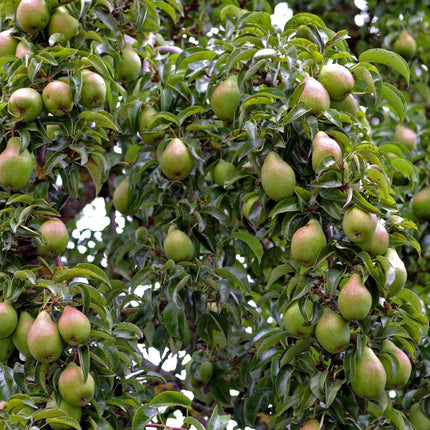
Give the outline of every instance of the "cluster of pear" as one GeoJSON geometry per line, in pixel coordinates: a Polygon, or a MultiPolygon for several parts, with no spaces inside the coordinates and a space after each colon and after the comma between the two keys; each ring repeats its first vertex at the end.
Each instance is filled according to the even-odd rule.
{"type": "MultiPolygon", "coordinates": [[[[79,310],[70,306],[66,306],[57,323],[53,320],[49,312],[45,310],[40,311],[35,319],[28,311],[22,311],[19,315],[10,303],[0,302],[0,362],[6,363],[12,354],[15,348],[27,359],[34,359],[42,363],[49,364],[59,359],[63,349],[63,340],[69,346],[75,347],[85,342],[90,337],[91,327],[89,319],[79,310]]],[[[89,373],[85,380],[82,368],[71,361],[62,371],[58,379],[58,389],[61,399],[58,407],[63,410],[68,415],[80,422],[82,413],[81,408],[93,399],[95,386],[93,377],[89,373]]],[[[60,430],[70,427],[60,424],[50,424],[54,430],[60,430]]],[[[54,399],[47,403],[46,407],[57,407],[54,399]]]]}

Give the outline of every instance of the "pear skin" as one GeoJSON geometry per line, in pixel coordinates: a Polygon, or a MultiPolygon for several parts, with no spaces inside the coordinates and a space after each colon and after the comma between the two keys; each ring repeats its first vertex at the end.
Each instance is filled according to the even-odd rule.
{"type": "MultiPolygon", "coordinates": [[[[82,408],[68,404],[64,399],[60,399],[59,405],[55,399],[51,399],[46,403],[46,408],[60,409],[64,412],[66,416],[75,419],[80,424],[82,417],[82,408]]],[[[55,423],[48,423],[52,430],[68,430],[72,428],[66,424],[55,423]]]]}
{"type": "Polygon", "coordinates": [[[378,222],[374,232],[369,239],[363,242],[357,242],[357,245],[363,250],[367,252],[374,257],[379,255],[383,255],[387,250],[389,245],[389,235],[387,231],[383,225],[378,222]]]}
{"type": "Polygon", "coordinates": [[[59,376],[58,383],[58,387],[60,394],[66,402],[73,406],[82,407],[91,401],[94,395],[95,385],[92,375],[89,373],[87,378],[85,381],[82,368],[74,363],[69,363],[59,376]]]}
{"type": "Polygon", "coordinates": [[[319,422],[315,420],[312,420],[310,421],[300,428],[300,430],[319,430],[320,428],[320,424],[319,422]]]}
{"type": "Polygon", "coordinates": [[[411,363],[407,355],[399,348],[392,342],[386,339],[383,343],[381,351],[390,353],[394,355],[397,362],[397,371],[394,375],[393,370],[391,357],[390,359],[383,359],[381,360],[384,366],[386,373],[387,377],[386,388],[399,388],[404,386],[409,380],[412,368],[411,363]]]}
{"type": "Polygon", "coordinates": [[[51,219],[46,221],[39,227],[39,231],[41,234],[41,240],[36,242],[37,247],[43,256],[52,256],[60,255],[66,248],[69,241],[69,236],[67,228],[63,221],[59,219],[51,219]]]}
{"type": "Polygon", "coordinates": [[[224,186],[224,183],[227,177],[231,175],[236,169],[234,165],[230,162],[225,160],[219,160],[219,161],[214,168],[213,173],[213,178],[216,184],[220,186],[224,186]]]}
{"type": "Polygon", "coordinates": [[[415,430],[426,430],[430,429],[430,418],[423,412],[421,408],[420,403],[417,402],[412,406],[410,411],[409,418],[410,422],[414,425],[415,430]]]}
{"type": "Polygon", "coordinates": [[[401,125],[397,124],[395,128],[394,139],[395,140],[405,145],[408,149],[413,150],[415,147],[415,142],[417,137],[417,133],[415,131],[408,127],[401,125]]]}
{"type": "Polygon", "coordinates": [[[6,364],[13,352],[15,347],[11,336],[3,339],[0,339],[0,363],[6,364]]]}
{"type": "Polygon", "coordinates": [[[345,99],[341,101],[337,101],[331,100],[330,103],[330,107],[339,111],[343,111],[349,113],[354,116],[357,114],[359,106],[357,99],[351,94],[349,94],[345,99]]]}
{"type": "Polygon", "coordinates": [[[272,151],[266,156],[261,169],[261,180],[264,191],[270,198],[276,201],[282,200],[293,195],[296,182],[295,174],[291,166],[282,159],[277,153],[272,151]]]}
{"type": "Polygon", "coordinates": [[[315,337],[323,349],[332,354],[337,353],[346,348],[350,341],[350,328],[348,322],[343,319],[340,315],[329,309],[325,308],[315,327],[315,337]]]}
{"type": "Polygon", "coordinates": [[[194,255],[194,245],[190,238],[186,234],[180,230],[170,228],[163,244],[164,252],[167,258],[177,262],[183,261],[187,261],[192,259],[194,255]]]}
{"type": "Polygon", "coordinates": [[[368,314],[372,305],[372,296],[364,284],[360,276],[356,273],[354,273],[343,286],[338,297],[338,309],[342,316],[347,320],[360,320],[365,318],[368,314]]]}
{"type": "Polygon", "coordinates": [[[50,15],[48,6],[45,0],[21,0],[16,11],[16,20],[21,29],[25,32],[32,34],[37,32],[45,28],[48,24],[50,19],[50,15]]]}
{"type": "Polygon", "coordinates": [[[86,315],[79,310],[70,306],[66,306],[58,322],[58,329],[62,338],[70,345],[75,346],[80,345],[88,339],[91,331],[91,324],[86,315]]]}
{"type": "Polygon", "coordinates": [[[291,254],[294,260],[304,266],[312,266],[316,261],[320,252],[327,243],[325,235],[319,222],[315,219],[311,219],[306,225],[298,229],[293,235],[291,241],[291,254]]]}
{"type": "Polygon", "coordinates": [[[319,76],[319,81],[326,89],[329,94],[331,99],[337,101],[343,101],[348,95],[352,93],[354,86],[354,78],[350,71],[345,66],[335,63],[322,66],[319,76]]]}
{"type": "Polygon", "coordinates": [[[348,238],[353,242],[360,242],[367,241],[375,231],[377,223],[377,219],[376,215],[368,213],[359,208],[355,206],[348,210],[344,215],[342,225],[343,225],[343,229],[348,238]]]}
{"type": "Polygon", "coordinates": [[[27,343],[29,330],[35,320],[28,312],[24,311],[20,313],[17,326],[13,335],[13,341],[15,346],[18,350],[21,353],[27,358],[31,358],[32,356],[27,343]]]}
{"type": "Polygon", "coordinates": [[[5,302],[0,302],[0,339],[6,338],[12,335],[16,328],[18,320],[18,316],[16,311],[9,303],[5,302]]]}
{"type": "Polygon", "coordinates": [[[371,348],[366,346],[361,357],[356,362],[355,374],[351,382],[352,389],[358,397],[369,399],[378,399],[384,392],[386,384],[386,373],[382,363],[371,348]]]}
{"type": "Polygon", "coordinates": [[[394,248],[389,248],[384,255],[387,259],[390,265],[386,270],[386,283],[385,287],[388,293],[388,296],[392,296],[396,294],[405,284],[407,279],[407,271],[404,262],[400,258],[397,252],[394,248]]]}
{"type": "Polygon", "coordinates": [[[304,103],[306,109],[309,109],[309,113],[314,114],[318,114],[323,112],[330,108],[330,97],[327,91],[323,85],[313,77],[306,77],[301,84],[305,86],[302,93],[301,93],[299,101],[304,103]]]}
{"type": "Polygon", "coordinates": [[[130,83],[134,81],[137,77],[142,67],[142,65],[140,57],[130,44],[126,44],[122,50],[120,57],[119,66],[119,80],[124,83],[130,83]]]}
{"type": "MultiPolygon", "coordinates": [[[[296,337],[303,337],[308,336],[313,334],[315,326],[306,325],[306,321],[300,310],[298,302],[296,301],[291,305],[287,308],[283,316],[283,323],[285,328],[289,335],[296,337]]],[[[313,311],[313,306],[311,301],[307,301],[305,305],[306,312],[308,316],[311,316],[313,311]]]]}
{"type": "Polygon", "coordinates": [[[403,29],[393,44],[393,50],[397,53],[402,56],[407,60],[412,59],[416,52],[417,46],[415,39],[406,29],[403,29]]]}
{"type": "Polygon", "coordinates": [[[151,145],[155,143],[159,140],[165,136],[165,130],[152,131],[152,127],[150,127],[153,115],[157,114],[157,110],[153,106],[149,105],[144,108],[140,110],[139,119],[138,125],[139,133],[144,143],[151,145]]]}
{"type": "Polygon", "coordinates": [[[412,199],[412,209],[415,215],[419,219],[423,219],[425,220],[430,219],[430,187],[426,187],[417,192],[412,199]]]}
{"type": "Polygon", "coordinates": [[[342,158],[342,151],[338,143],[323,131],[319,131],[315,136],[312,142],[312,166],[314,171],[317,172],[320,168],[321,161],[324,159],[326,166],[328,162],[331,163],[328,167],[322,166],[323,168],[327,169],[332,169],[336,167],[338,163],[342,158]]]}
{"type": "Polygon", "coordinates": [[[160,166],[162,171],[166,177],[173,181],[180,181],[190,175],[194,165],[193,158],[183,141],[175,137],[166,147],[160,159],[160,166]]]}
{"type": "Polygon", "coordinates": [[[217,86],[213,92],[211,98],[211,102],[212,110],[219,119],[226,120],[233,120],[236,111],[240,101],[240,92],[238,84],[238,80],[236,75],[230,75],[227,79],[217,86]]]}
{"type": "Polygon", "coordinates": [[[112,197],[112,201],[115,209],[124,215],[129,215],[128,206],[131,200],[130,195],[130,185],[129,178],[127,177],[119,183],[114,192],[112,197]]]}

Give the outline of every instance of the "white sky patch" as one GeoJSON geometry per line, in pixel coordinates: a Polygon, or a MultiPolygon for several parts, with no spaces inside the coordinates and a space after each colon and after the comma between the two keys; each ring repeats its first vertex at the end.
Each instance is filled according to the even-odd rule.
{"type": "Polygon", "coordinates": [[[288,4],[286,3],[280,3],[275,6],[274,12],[271,16],[271,20],[273,27],[283,30],[284,27],[287,21],[292,18],[293,14],[293,10],[289,8],[288,4]]]}

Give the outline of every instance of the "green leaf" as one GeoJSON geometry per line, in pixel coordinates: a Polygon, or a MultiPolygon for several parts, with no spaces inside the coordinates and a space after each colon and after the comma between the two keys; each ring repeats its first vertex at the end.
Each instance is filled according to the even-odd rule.
{"type": "Polygon", "coordinates": [[[264,253],[264,250],[259,240],[250,234],[245,232],[236,232],[232,234],[232,237],[235,238],[239,239],[246,243],[251,249],[254,254],[257,258],[258,262],[260,263],[264,253]]]}
{"type": "Polygon", "coordinates": [[[148,404],[150,406],[156,408],[162,407],[173,406],[183,407],[187,409],[191,409],[191,400],[186,396],[182,393],[174,391],[165,391],[155,396],[148,404]]]}
{"type": "Polygon", "coordinates": [[[117,131],[119,131],[118,127],[114,122],[112,116],[106,112],[95,112],[86,110],[80,113],[78,117],[79,121],[81,119],[90,124],[95,123],[98,127],[107,128],[117,131]]]}
{"type": "Polygon", "coordinates": [[[405,116],[406,106],[406,101],[405,97],[400,90],[389,84],[383,82],[382,93],[382,97],[387,101],[399,118],[400,122],[403,122],[405,116]]]}
{"type": "Polygon", "coordinates": [[[54,276],[54,280],[57,282],[61,282],[69,280],[73,278],[82,277],[93,277],[109,285],[109,280],[107,276],[103,270],[96,266],[92,264],[88,263],[78,263],[74,268],[70,269],[64,269],[58,272],[54,276]]]}
{"type": "Polygon", "coordinates": [[[223,430],[226,428],[230,421],[230,415],[219,415],[218,409],[218,405],[216,405],[211,416],[207,426],[205,430],[223,430]]]}

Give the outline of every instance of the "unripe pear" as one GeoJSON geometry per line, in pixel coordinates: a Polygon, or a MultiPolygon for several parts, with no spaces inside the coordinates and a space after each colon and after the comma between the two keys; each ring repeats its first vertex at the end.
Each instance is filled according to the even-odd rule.
{"type": "Polygon", "coordinates": [[[144,143],[151,145],[153,144],[158,140],[164,137],[165,133],[164,129],[154,132],[150,126],[153,116],[158,113],[154,107],[149,105],[144,108],[140,111],[139,118],[138,126],[140,135],[144,143]]]}
{"type": "Polygon", "coordinates": [[[319,222],[315,219],[311,219],[306,225],[298,229],[293,235],[291,241],[291,254],[294,260],[304,266],[312,266],[316,261],[320,252],[327,243],[325,235],[319,222]]]}
{"type": "Polygon", "coordinates": [[[66,306],[58,322],[58,329],[62,338],[69,344],[73,346],[76,346],[81,344],[87,340],[91,331],[91,325],[89,320],[86,315],[79,310],[70,306],[66,306]]]}
{"type": "Polygon", "coordinates": [[[142,67],[140,56],[137,54],[130,44],[126,44],[121,53],[118,68],[119,80],[124,83],[130,83],[136,79],[142,67]]]}
{"type": "Polygon", "coordinates": [[[5,302],[0,302],[0,339],[6,338],[12,335],[16,328],[18,320],[18,316],[16,311],[10,304],[5,302]]]}
{"type": "Polygon", "coordinates": [[[409,417],[410,422],[412,423],[415,429],[416,430],[426,430],[430,429],[430,418],[423,412],[421,408],[420,403],[415,403],[411,408],[410,412],[409,417]]]}
{"type": "Polygon", "coordinates": [[[73,406],[82,407],[91,401],[94,395],[95,385],[92,375],[89,372],[87,379],[84,381],[84,375],[81,367],[80,367],[74,363],[69,363],[59,376],[58,383],[58,387],[60,394],[66,402],[73,406]]]}
{"type": "Polygon", "coordinates": [[[352,93],[354,86],[354,79],[350,71],[345,66],[335,63],[325,65],[321,68],[319,76],[319,81],[326,89],[329,94],[331,99],[337,101],[343,101],[348,95],[352,93]]]}
{"type": "Polygon", "coordinates": [[[403,126],[398,124],[395,128],[394,139],[395,140],[405,145],[408,149],[413,150],[415,147],[415,142],[417,137],[417,133],[415,131],[408,127],[403,126]]]}
{"type": "Polygon", "coordinates": [[[314,114],[318,114],[327,110],[330,106],[330,97],[327,91],[324,86],[313,77],[307,77],[301,82],[304,86],[303,92],[301,93],[299,101],[303,103],[306,109],[310,109],[309,113],[314,114]]]}
{"type": "Polygon", "coordinates": [[[229,176],[236,170],[235,166],[230,162],[223,160],[219,160],[219,161],[216,165],[213,172],[213,177],[216,184],[220,186],[223,186],[226,179],[229,176]]]}
{"type": "Polygon", "coordinates": [[[6,148],[0,155],[0,184],[4,189],[21,190],[27,186],[33,173],[34,165],[34,160],[30,152],[26,149],[21,152],[21,143],[17,138],[13,137],[8,140],[6,148]]]}
{"type": "Polygon", "coordinates": [[[31,358],[32,356],[28,346],[28,334],[31,327],[35,320],[28,312],[24,311],[20,313],[17,326],[13,335],[13,342],[18,351],[23,354],[27,358],[31,358]]]}
{"type": "Polygon", "coordinates": [[[19,88],[10,95],[8,102],[8,110],[11,115],[16,118],[23,122],[28,122],[32,121],[38,117],[41,113],[43,109],[43,103],[41,94],[33,88],[19,88]]]}
{"type": "Polygon", "coordinates": [[[386,282],[385,287],[388,293],[388,296],[392,296],[396,294],[405,284],[407,279],[407,271],[404,262],[400,258],[397,252],[394,248],[389,248],[384,255],[387,259],[390,265],[386,270],[386,282]]]}
{"type": "Polygon", "coordinates": [[[384,366],[386,373],[387,377],[386,388],[398,388],[404,386],[408,381],[410,377],[411,371],[411,363],[407,355],[399,348],[392,342],[386,339],[383,343],[381,351],[390,353],[394,355],[397,361],[396,365],[397,371],[394,375],[393,372],[393,367],[391,358],[386,358],[381,360],[384,366]]]}
{"type": "Polygon", "coordinates": [[[338,143],[333,139],[326,133],[320,130],[315,136],[312,142],[312,166],[314,171],[316,172],[322,168],[327,169],[331,169],[335,168],[337,164],[342,158],[342,151],[338,143]],[[324,160],[324,164],[320,166],[322,160],[324,160]]]}
{"type": "Polygon", "coordinates": [[[235,113],[240,101],[240,92],[236,75],[230,75],[227,79],[216,87],[211,96],[211,102],[212,110],[219,119],[226,120],[233,120],[235,113]]]}
{"type": "Polygon", "coordinates": [[[294,189],[296,184],[296,180],[294,171],[289,164],[284,161],[277,153],[272,151],[266,156],[261,169],[261,180],[264,191],[270,198],[276,201],[279,201],[291,196],[294,194],[294,189]]]}
{"type": "Polygon", "coordinates": [[[60,357],[62,350],[62,341],[57,326],[47,311],[44,310],[39,313],[34,322],[29,329],[27,341],[29,350],[32,356],[37,360],[43,363],[49,363],[55,361],[60,357]]]}
{"type": "MultiPolygon", "coordinates": [[[[307,321],[301,313],[299,305],[297,301],[291,305],[287,308],[283,316],[283,323],[285,328],[289,335],[296,337],[299,336],[308,336],[313,334],[315,326],[306,325],[307,321]]],[[[313,311],[313,306],[311,301],[307,301],[305,305],[306,314],[310,317],[313,311]]]]}
{"type": "Polygon", "coordinates": [[[420,219],[426,219],[424,220],[430,219],[430,187],[426,187],[417,192],[412,199],[412,209],[416,217],[420,219]]]}
{"type": "Polygon", "coordinates": [[[372,296],[364,284],[359,274],[354,273],[344,285],[341,290],[338,297],[338,309],[342,316],[347,320],[361,320],[367,316],[372,306],[372,296]]]}
{"type": "Polygon", "coordinates": [[[315,327],[315,336],[319,344],[328,352],[333,354],[339,352],[348,346],[350,339],[350,328],[348,322],[343,319],[340,315],[327,308],[325,308],[315,327]]]}
{"type": "Polygon", "coordinates": [[[49,36],[50,36],[56,33],[59,33],[63,35],[65,41],[69,41],[78,34],[79,30],[79,21],[71,15],[67,9],[63,6],[59,6],[61,7],[56,8],[54,12],[51,16],[48,27],[48,32],[49,36]]]}
{"type": "Polygon", "coordinates": [[[209,361],[204,361],[199,365],[198,370],[198,374],[199,372],[200,379],[203,384],[207,384],[209,382],[213,375],[213,366],[211,362],[209,361]]]}
{"type": "Polygon", "coordinates": [[[371,237],[374,232],[376,228],[377,223],[377,219],[376,215],[368,213],[364,211],[357,207],[353,207],[346,212],[343,218],[343,229],[348,238],[353,242],[360,242],[367,241],[371,237]]]}
{"type": "Polygon", "coordinates": [[[115,190],[112,197],[112,201],[115,209],[124,215],[129,214],[128,207],[132,199],[130,187],[129,178],[127,177],[123,180],[122,180],[115,190]]]}
{"type": "Polygon", "coordinates": [[[344,111],[349,113],[355,116],[357,114],[359,105],[355,97],[351,94],[350,94],[343,100],[339,101],[331,100],[330,103],[330,107],[339,111],[344,111]]]}
{"type": "Polygon", "coordinates": [[[194,255],[194,245],[190,238],[186,234],[180,230],[170,228],[166,237],[163,244],[164,252],[166,257],[176,262],[185,261],[191,260],[194,255]]]}
{"type": "Polygon", "coordinates": [[[67,83],[59,80],[55,80],[47,84],[43,90],[42,94],[42,98],[45,108],[52,114],[59,117],[63,116],[70,112],[73,106],[73,97],[70,85],[67,83]]]}
{"type": "Polygon", "coordinates": [[[405,29],[403,29],[396,40],[394,41],[393,46],[393,50],[397,53],[402,56],[407,60],[412,59],[416,52],[417,45],[414,37],[405,29]]]}
{"type": "Polygon", "coordinates": [[[0,339],[0,363],[6,364],[12,354],[14,350],[14,346],[13,341],[11,336],[8,337],[3,339],[0,339]]]}
{"type": "Polygon", "coordinates": [[[370,254],[374,257],[379,255],[383,255],[387,250],[389,245],[389,235],[387,231],[383,225],[379,222],[378,222],[374,232],[368,240],[361,242],[357,242],[357,245],[363,250],[370,254]]]}
{"type": "Polygon", "coordinates": [[[82,72],[82,85],[80,99],[80,103],[84,106],[91,109],[101,107],[105,102],[107,90],[106,84],[102,76],[95,72],[85,69],[82,72]]]}
{"type": "Polygon", "coordinates": [[[193,158],[183,141],[175,137],[166,147],[160,159],[160,167],[165,176],[171,180],[180,181],[187,177],[192,171],[194,164],[193,158]]]}
{"type": "Polygon", "coordinates": [[[312,420],[310,421],[300,428],[300,430],[319,430],[320,428],[320,424],[319,422],[315,420],[312,420]]]}
{"type": "Polygon", "coordinates": [[[10,30],[5,30],[1,32],[0,33],[0,57],[11,56],[15,56],[16,48],[19,42],[13,35],[13,31],[9,29],[10,30]]]}
{"type": "MultiPolygon", "coordinates": [[[[63,399],[61,399],[59,405],[57,403],[55,399],[51,399],[46,403],[46,408],[60,409],[64,412],[66,416],[75,419],[80,424],[82,417],[82,408],[80,407],[74,406],[70,404],[63,399]]],[[[50,423],[51,430],[68,430],[73,428],[66,424],[56,423],[50,423]]]]}
{"type": "Polygon", "coordinates": [[[16,19],[17,23],[22,30],[27,33],[35,33],[45,28],[48,24],[50,19],[50,15],[49,10],[47,4],[45,0],[21,0],[17,8],[16,13],[16,19]]]}
{"type": "Polygon", "coordinates": [[[63,222],[59,219],[51,219],[46,221],[39,227],[39,231],[41,234],[41,239],[35,243],[43,256],[56,256],[61,254],[66,248],[69,240],[69,236],[67,228],[63,222]]]}
{"type": "Polygon", "coordinates": [[[362,398],[371,399],[377,399],[384,393],[386,382],[386,373],[382,363],[371,348],[366,346],[361,356],[356,362],[355,374],[351,382],[352,388],[356,395],[362,398]]]}

